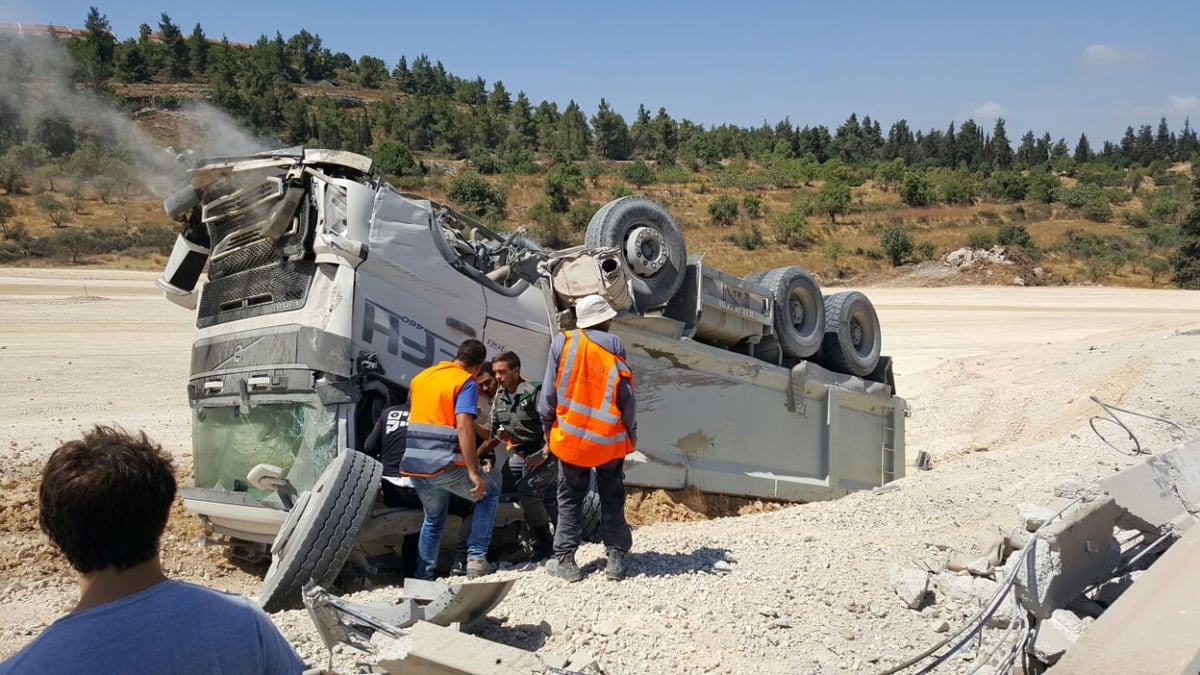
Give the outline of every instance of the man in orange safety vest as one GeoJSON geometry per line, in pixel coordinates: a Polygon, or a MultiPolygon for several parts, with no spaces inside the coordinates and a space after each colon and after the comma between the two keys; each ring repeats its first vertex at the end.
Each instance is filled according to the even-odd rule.
{"type": "Polygon", "coordinates": [[[591,473],[595,470],[601,517],[600,533],[607,552],[606,577],[615,581],[625,577],[625,558],[632,546],[631,530],[624,516],[625,495],[623,465],[624,457],[635,449],[637,427],[632,372],[626,363],[625,345],[607,329],[617,313],[601,295],[590,295],[579,300],[575,305],[577,329],[556,336],[552,342],[539,405],[548,449],[559,459],[558,490],[558,516],[554,544],[554,558],[546,564],[549,572],[572,583],[583,577],[574,555],[581,541],[583,501],[588,492],[591,473]]]}

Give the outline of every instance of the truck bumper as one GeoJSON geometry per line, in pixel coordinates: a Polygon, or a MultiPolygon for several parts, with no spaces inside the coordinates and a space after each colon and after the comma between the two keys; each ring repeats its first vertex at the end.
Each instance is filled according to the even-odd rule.
{"type": "Polygon", "coordinates": [[[208,531],[247,541],[268,544],[272,543],[287,515],[286,511],[264,506],[247,493],[195,488],[186,488],[181,491],[185,509],[199,516],[208,531]]]}

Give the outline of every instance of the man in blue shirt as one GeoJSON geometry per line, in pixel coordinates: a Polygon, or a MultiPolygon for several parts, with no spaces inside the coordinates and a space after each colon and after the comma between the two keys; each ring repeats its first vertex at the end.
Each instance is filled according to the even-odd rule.
{"type": "Polygon", "coordinates": [[[143,432],[135,436],[111,427],[96,426],[81,438],[58,447],[46,463],[39,492],[39,523],[79,575],[80,598],[76,607],[0,666],[0,675],[71,673],[101,674],[149,673],[176,674],[299,674],[306,665],[257,605],[243,597],[167,579],[162,572],[158,546],[177,489],[169,456],[143,432]]]}

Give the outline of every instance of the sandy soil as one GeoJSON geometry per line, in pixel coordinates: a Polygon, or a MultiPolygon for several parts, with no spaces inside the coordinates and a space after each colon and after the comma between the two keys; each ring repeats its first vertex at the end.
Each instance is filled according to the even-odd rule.
{"type": "MultiPolygon", "coordinates": [[[[1116,453],[1100,456],[1086,423],[1099,409],[1088,396],[1170,418],[1196,434],[1200,426],[1200,388],[1194,375],[1200,355],[1200,293],[1096,287],[988,287],[902,288],[864,288],[880,312],[886,352],[895,357],[898,391],[913,407],[906,437],[910,461],[922,449],[935,457],[935,470],[911,473],[900,493],[859,497],[704,523],[652,525],[638,529],[640,545],[717,537],[728,550],[741,551],[739,569],[756,569],[755,542],[741,539],[740,519],[808,537],[836,539],[820,565],[804,568],[806,585],[842,595],[868,583],[889,562],[919,554],[922,536],[962,543],[972,540],[971,526],[1011,518],[1013,500],[1035,501],[1060,481],[1099,476],[1134,461],[1116,453]],[[859,531],[871,549],[866,559],[844,532],[859,531]],[[851,577],[829,561],[841,554],[862,577],[851,577]],[[964,510],[956,517],[945,514],[950,503],[964,510]]],[[[32,487],[41,460],[61,441],[96,421],[146,429],[178,458],[181,474],[189,470],[189,412],[184,391],[192,327],[190,314],[160,298],[149,272],[0,269],[0,451],[0,658],[12,653],[71,605],[75,594],[68,568],[52,553],[37,529],[32,487]]],[[[169,569],[179,577],[254,595],[258,578],[225,562],[210,548],[197,547],[199,531],[191,519],[177,512],[164,546],[169,569]]],[[[861,639],[834,631],[823,644],[842,661],[828,667],[854,670],[877,645],[866,636],[906,625],[897,611],[889,618],[853,615],[848,620],[895,622],[859,630],[861,639]]],[[[688,494],[641,499],[672,519],[687,519],[688,494]]],[[[820,670],[822,664],[779,657],[779,672],[820,670]]],[[[1133,427],[1159,449],[1172,439],[1139,423],[1133,427]]],[[[506,615],[537,626],[538,617],[516,616],[525,606],[518,593],[506,615]]],[[[823,637],[816,632],[787,646],[801,654],[823,637]]],[[[777,559],[756,570],[763,584],[775,578],[777,559]]],[[[304,643],[304,628],[283,617],[289,636],[304,643]]],[[[738,671],[739,657],[731,653],[717,670],[738,671]]],[[[554,636],[548,645],[565,652],[573,638],[554,636]]],[[[701,631],[694,638],[697,647],[720,640],[701,631]]],[[[662,673],[708,665],[686,660],[662,673]]],[[[918,632],[897,653],[923,646],[918,632]]],[[[670,593],[688,592],[677,585],[694,577],[677,577],[670,593]]],[[[621,586],[653,594],[632,579],[621,586]]],[[[589,648],[604,656],[604,638],[589,648]]],[[[641,671],[627,662],[614,672],[641,671]]],[[[872,591],[881,603],[889,594],[872,591]]],[[[807,565],[802,553],[794,564],[807,565]]]]}

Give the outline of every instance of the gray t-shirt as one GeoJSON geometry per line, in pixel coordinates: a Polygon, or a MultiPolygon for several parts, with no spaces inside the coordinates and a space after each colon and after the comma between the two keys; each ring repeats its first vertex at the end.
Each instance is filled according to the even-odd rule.
{"type": "Polygon", "coordinates": [[[257,604],[239,595],[224,593],[188,583],[169,580],[115,601],[64,616],[45,629],[34,641],[0,665],[0,675],[32,675],[70,673],[94,675],[141,673],[184,675],[298,674],[307,667],[257,604]]]}

